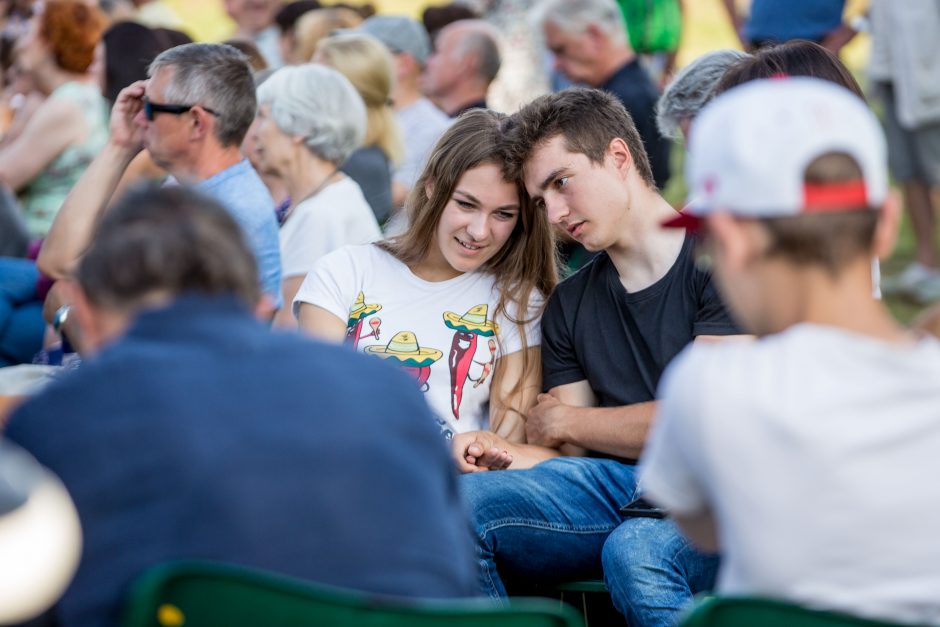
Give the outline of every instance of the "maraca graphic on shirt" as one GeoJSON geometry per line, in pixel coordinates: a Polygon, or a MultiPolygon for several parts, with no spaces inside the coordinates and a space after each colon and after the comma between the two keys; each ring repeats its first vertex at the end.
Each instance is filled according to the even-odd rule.
{"type": "Polygon", "coordinates": [[[376,317],[371,319],[369,323],[371,330],[362,335],[363,320],[382,309],[381,304],[369,304],[365,303],[364,293],[360,291],[354,304],[350,309],[347,324],[346,343],[351,345],[354,349],[358,347],[359,340],[369,337],[373,337],[378,340],[381,323],[381,319],[376,317]]]}

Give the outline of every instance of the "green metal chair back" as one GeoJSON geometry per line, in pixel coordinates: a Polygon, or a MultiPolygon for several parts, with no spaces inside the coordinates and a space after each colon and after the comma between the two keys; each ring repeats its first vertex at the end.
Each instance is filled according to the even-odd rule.
{"type": "Polygon", "coordinates": [[[375,595],[316,584],[235,566],[202,562],[174,562],[155,567],[142,575],[135,584],[127,601],[123,627],[348,627],[482,627],[584,627],[580,616],[571,607],[546,599],[513,599],[508,606],[499,606],[486,599],[444,600],[414,600],[375,595]]]}
{"type": "Polygon", "coordinates": [[[809,609],[781,601],[757,598],[741,597],[710,597],[697,604],[682,623],[680,627],[899,627],[898,624],[861,618],[833,612],[809,609]]]}

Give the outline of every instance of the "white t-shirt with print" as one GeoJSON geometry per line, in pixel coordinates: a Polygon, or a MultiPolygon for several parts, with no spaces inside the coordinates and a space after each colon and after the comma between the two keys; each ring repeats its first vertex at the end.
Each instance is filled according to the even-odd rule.
{"type": "Polygon", "coordinates": [[[642,458],[640,486],[650,498],[675,513],[693,514],[708,506],[717,524],[722,555],[718,586],[719,593],[767,595],[798,603],[900,622],[940,625],[940,443],[940,342],[928,337],[907,345],[889,343],[830,327],[801,323],[779,334],[751,342],[728,341],[712,345],[694,345],[674,360],[662,379],[660,408],[642,458]]]}
{"type": "MultiPolygon", "coordinates": [[[[415,380],[432,409],[453,434],[489,428],[489,396],[495,360],[522,349],[517,325],[502,315],[493,318],[499,296],[492,276],[484,273],[467,273],[446,281],[430,282],[415,276],[405,264],[375,245],[345,246],[319,259],[299,290],[293,304],[295,316],[301,302],[317,305],[347,322],[347,342],[363,352],[405,369],[415,380]]],[[[528,347],[540,345],[540,326],[537,318],[525,326],[528,347]]],[[[528,319],[541,310],[542,298],[533,293],[528,319]]],[[[368,381],[362,381],[363,393],[368,393],[368,381]]]]}
{"type": "Polygon", "coordinates": [[[289,215],[279,232],[283,278],[308,274],[316,260],[327,253],[347,244],[363,244],[381,239],[381,232],[371,209],[358,185],[349,177],[343,177],[329,185],[312,197],[299,203],[289,215]]]}

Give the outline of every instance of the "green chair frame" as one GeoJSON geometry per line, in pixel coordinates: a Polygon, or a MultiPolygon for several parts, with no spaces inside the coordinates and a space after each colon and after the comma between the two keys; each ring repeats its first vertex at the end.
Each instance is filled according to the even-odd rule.
{"type": "Polygon", "coordinates": [[[554,588],[552,596],[559,598],[562,603],[566,603],[580,610],[586,627],[592,627],[592,625],[602,625],[606,627],[619,627],[627,625],[625,618],[617,612],[612,603],[609,592],[604,580],[580,580],[563,583],[554,588]]]}
{"type": "Polygon", "coordinates": [[[750,597],[708,597],[694,606],[680,627],[900,627],[897,623],[866,619],[835,612],[810,609],[778,600],[750,597]]]}
{"type": "Polygon", "coordinates": [[[418,600],[370,594],[313,583],[251,569],[218,563],[189,561],[161,564],[147,571],[135,583],[126,602],[123,627],[347,627],[540,627],[584,627],[581,618],[573,609],[547,599],[512,599],[508,605],[501,606],[486,599],[441,600],[423,599],[418,600]]]}

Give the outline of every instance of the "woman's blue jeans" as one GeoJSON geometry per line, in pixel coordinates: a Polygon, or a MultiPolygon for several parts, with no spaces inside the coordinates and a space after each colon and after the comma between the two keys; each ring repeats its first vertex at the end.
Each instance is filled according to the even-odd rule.
{"type": "Polygon", "coordinates": [[[43,302],[39,299],[36,289],[39,273],[34,262],[28,259],[5,257],[0,257],[0,367],[31,362],[33,357],[42,347],[45,324],[42,313],[43,302]]]}
{"type": "Polygon", "coordinates": [[[487,472],[465,475],[460,480],[461,493],[472,523],[480,569],[480,584],[485,594],[498,598],[506,596],[505,582],[522,582],[526,585],[554,585],[567,581],[604,578],[617,610],[625,615],[631,627],[674,626],[695,594],[712,589],[719,559],[696,552],[671,520],[622,517],[618,508],[634,499],[636,488],[635,467],[608,459],[554,458],[527,470],[487,472]]]}

